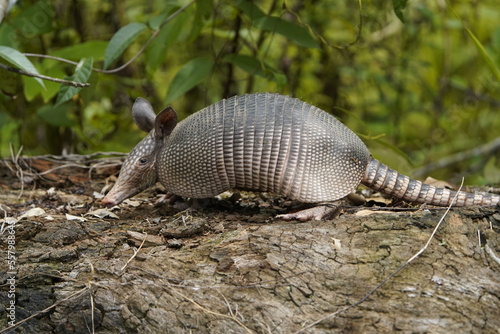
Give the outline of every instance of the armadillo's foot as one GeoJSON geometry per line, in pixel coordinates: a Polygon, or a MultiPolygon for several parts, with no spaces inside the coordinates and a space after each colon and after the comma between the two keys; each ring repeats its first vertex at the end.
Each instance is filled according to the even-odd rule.
{"type": "Polygon", "coordinates": [[[160,198],[155,202],[155,206],[162,205],[165,203],[180,211],[183,211],[187,209],[200,210],[206,208],[210,203],[210,199],[186,199],[170,192],[168,192],[164,195],[160,196],[160,198]]]}
{"type": "Polygon", "coordinates": [[[284,220],[297,220],[301,221],[314,220],[320,220],[333,218],[339,215],[342,208],[335,202],[314,207],[296,212],[287,214],[281,214],[276,216],[276,218],[284,220]]]}
{"type": "Polygon", "coordinates": [[[166,203],[170,205],[172,205],[179,201],[183,200],[182,197],[181,197],[170,192],[167,192],[166,194],[159,196],[159,198],[155,203],[155,205],[160,205],[166,203]]]}

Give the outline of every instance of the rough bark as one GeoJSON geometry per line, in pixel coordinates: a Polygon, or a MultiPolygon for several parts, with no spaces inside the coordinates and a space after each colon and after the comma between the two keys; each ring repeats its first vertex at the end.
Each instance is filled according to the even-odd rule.
{"type": "MultiPolygon", "coordinates": [[[[245,193],[241,199],[220,199],[199,210],[180,211],[167,205],[153,205],[155,189],[139,196],[145,201],[132,201],[113,211],[118,218],[104,217],[93,191],[102,189],[104,176],[95,180],[75,179],[76,171],[63,178],[38,181],[39,189],[27,191],[18,199],[20,185],[10,170],[0,168],[2,199],[7,219],[18,218],[15,228],[16,254],[16,322],[45,309],[49,309],[19,326],[15,331],[30,333],[90,333],[94,329],[96,333],[295,333],[315,321],[358,301],[419,250],[425,243],[444,211],[435,209],[416,212],[381,212],[363,217],[358,210],[349,210],[333,220],[301,223],[273,220],[274,215],[289,209],[285,200],[245,193]],[[46,213],[19,219],[22,214],[31,208],[42,208],[46,213]],[[79,221],[67,214],[82,217],[79,221]],[[140,247],[135,257],[133,250],[140,247]],[[47,191],[51,185],[57,189],[47,191]]],[[[498,208],[452,209],[425,253],[401,271],[361,304],[331,317],[304,331],[310,333],[384,333],[398,331],[404,333],[496,333],[500,327],[500,233],[500,216],[498,208]]],[[[0,328],[7,327],[8,290],[7,241],[5,231],[0,237],[0,274],[2,285],[0,299],[0,328]]]]}

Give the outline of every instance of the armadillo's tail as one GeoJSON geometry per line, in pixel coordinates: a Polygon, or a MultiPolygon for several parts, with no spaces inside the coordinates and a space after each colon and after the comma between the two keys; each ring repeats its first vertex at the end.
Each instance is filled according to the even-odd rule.
{"type": "Polygon", "coordinates": [[[384,193],[407,201],[419,203],[425,203],[438,206],[448,206],[452,203],[453,206],[486,206],[500,204],[500,195],[490,194],[476,194],[459,191],[455,202],[454,198],[458,192],[444,188],[439,188],[411,179],[407,176],[403,175],[374,159],[372,159],[368,165],[363,179],[361,183],[372,189],[378,190],[384,193]]]}

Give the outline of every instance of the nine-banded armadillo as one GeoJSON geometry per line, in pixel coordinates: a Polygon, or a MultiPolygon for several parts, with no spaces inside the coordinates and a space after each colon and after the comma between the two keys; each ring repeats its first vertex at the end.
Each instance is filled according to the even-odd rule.
{"type": "MultiPolygon", "coordinates": [[[[190,116],[177,124],[177,115],[170,106],[156,115],[147,100],[138,97],[132,108],[133,117],[139,128],[149,133],[130,153],[123,165],[117,182],[101,203],[108,206],[115,205],[153,185],[159,180],[173,194],[193,198],[207,198],[232,189],[272,192],[306,203],[333,202],[346,196],[361,183],[369,187],[404,200],[440,206],[449,206],[457,192],[427,185],[403,175],[374,159],[361,139],[335,118],[320,109],[294,98],[275,94],[257,93],[222,100],[190,116]]],[[[454,206],[485,205],[494,205],[500,202],[500,196],[491,194],[475,194],[459,192],[454,206]]],[[[321,218],[316,216],[306,216],[306,218],[321,218]]],[[[295,218],[300,217],[292,215],[285,218],[295,218]]]]}

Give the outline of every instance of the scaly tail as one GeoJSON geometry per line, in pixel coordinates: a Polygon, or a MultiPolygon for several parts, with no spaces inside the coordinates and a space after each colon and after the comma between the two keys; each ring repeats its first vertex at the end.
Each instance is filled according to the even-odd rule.
{"type": "Polygon", "coordinates": [[[411,179],[407,176],[403,175],[374,159],[372,159],[366,169],[364,177],[361,182],[366,186],[397,198],[412,202],[421,203],[425,203],[438,206],[448,206],[453,202],[452,206],[491,206],[500,204],[500,195],[488,194],[476,194],[459,191],[455,203],[453,201],[457,191],[450,190],[445,188],[439,188],[411,179]]]}

